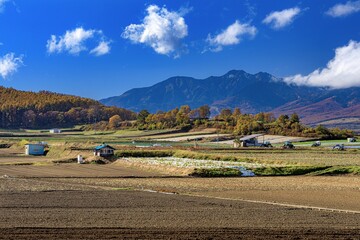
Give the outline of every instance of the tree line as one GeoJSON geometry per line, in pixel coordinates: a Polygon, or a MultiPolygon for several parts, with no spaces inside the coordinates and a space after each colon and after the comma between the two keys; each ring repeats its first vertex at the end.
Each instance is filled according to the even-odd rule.
{"type": "Polygon", "coordinates": [[[273,113],[243,114],[239,108],[231,109],[226,108],[221,110],[220,113],[210,119],[210,107],[206,105],[200,107],[192,110],[187,104],[178,108],[165,112],[160,111],[154,114],[149,113],[147,110],[143,110],[138,113],[135,125],[138,129],[145,129],[149,130],[173,128],[185,129],[198,128],[217,128],[219,132],[230,133],[237,135],[247,135],[255,133],[266,133],[268,134],[307,137],[318,137],[326,139],[344,138],[354,136],[354,132],[350,130],[335,128],[329,129],[321,125],[315,127],[311,127],[301,124],[299,116],[295,113],[289,115],[281,115],[276,118],[273,113]]]}
{"type": "Polygon", "coordinates": [[[0,87],[0,128],[40,128],[63,127],[68,127],[80,124],[88,124],[100,121],[106,121],[112,116],[117,115],[123,120],[132,120],[136,119],[136,113],[125,109],[114,107],[107,107],[94,100],[80,97],[43,91],[37,93],[25,91],[21,91],[10,88],[0,87]]]}

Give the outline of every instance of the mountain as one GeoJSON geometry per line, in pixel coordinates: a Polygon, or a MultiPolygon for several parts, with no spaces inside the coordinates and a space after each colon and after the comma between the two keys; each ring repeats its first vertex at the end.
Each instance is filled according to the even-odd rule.
{"type": "Polygon", "coordinates": [[[262,72],[255,74],[250,74],[240,70],[232,70],[222,76],[212,76],[205,79],[196,79],[189,77],[173,77],[149,87],[132,89],[119,96],[109,98],[100,100],[104,105],[121,107],[136,111],[146,109],[151,112],[155,112],[159,110],[166,111],[184,105],[189,105],[192,109],[206,104],[210,106],[212,113],[216,113],[225,108],[232,108],[239,107],[243,113],[274,112],[276,115],[298,113],[304,122],[309,124],[326,121],[332,119],[355,117],[356,118],[360,117],[360,88],[353,88],[337,90],[322,88],[288,85],[280,78],[275,77],[268,73],[262,72]]]}
{"type": "Polygon", "coordinates": [[[95,100],[87,98],[44,91],[37,92],[21,91],[11,88],[0,87],[0,128],[36,128],[59,127],[65,127],[78,124],[91,123],[95,121],[107,120],[114,115],[119,115],[123,120],[134,119],[136,118],[135,112],[115,107],[107,107],[95,100]]]}
{"type": "Polygon", "coordinates": [[[233,70],[222,76],[218,77],[212,76],[208,78],[201,80],[188,77],[173,77],[150,87],[140,88],[130,90],[119,96],[100,100],[103,104],[111,106],[121,106],[136,111],[146,109],[151,112],[155,112],[158,110],[166,111],[186,104],[193,108],[206,104],[212,107],[212,112],[224,108],[230,108],[239,107],[243,112],[250,113],[255,113],[261,111],[269,111],[277,107],[305,96],[315,94],[319,91],[312,88],[301,88],[294,86],[289,86],[279,79],[267,73],[260,72],[254,75],[241,71],[233,70]]]}

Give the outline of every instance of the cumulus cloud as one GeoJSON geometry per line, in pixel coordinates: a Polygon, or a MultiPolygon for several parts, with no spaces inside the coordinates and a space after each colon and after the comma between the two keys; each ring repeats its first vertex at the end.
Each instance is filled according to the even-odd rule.
{"type": "Polygon", "coordinates": [[[343,4],[337,4],[329,9],[326,13],[326,14],[331,16],[334,17],[340,17],[349,15],[360,11],[360,1],[348,1],[347,3],[343,4]]]}
{"type": "Polygon", "coordinates": [[[335,57],[329,61],[326,67],[322,69],[318,69],[306,76],[303,76],[299,74],[294,76],[287,77],[283,80],[290,84],[303,85],[321,87],[328,87],[336,89],[354,87],[360,87],[360,42],[350,41],[348,45],[340,47],[335,50],[335,57]]]}
{"type": "Polygon", "coordinates": [[[291,24],[296,16],[301,12],[301,9],[297,7],[294,8],[286,9],[285,10],[272,12],[266,16],[264,20],[263,21],[264,24],[266,24],[270,25],[273,29],[277,29],[277,30],[285,27],[291,24]]]}
{"type": "Polygon", "coordinates": [[[2,57],[0,57],[0,74],[3,79],[5,79],[12,74],[16,72],[19,67],[23,64],[22,57],[22,56],[17,57],[16,58],[14,53],[9,53],[2,57]]]}
{"type": "Polygon", "coordinates": [[[207,41],[209,43],[211,52],[212,51],[220,51],[222,50],[224,46],[235,45],[240,43],[244,35],[249,35],[247,36],[253,37],[256,35],[257,31],[256,27],[252,26],[248,24],[241,24],[237,19],[234,23],[229,26],[219,34],[213,37],[210,35],[208,36],[207,41]]]}
{"type": "Polygon", "coordinates": [[[101,30],[95,30],[91,29],[87,30],[81,27],[79,27],[73,30],[67,32],[61,36],[51,35],[51,38],[47,42],[47,50],[49,54],[67,52],[73,55],[79,55],[83,51],[88,51],[87,44],[91,44],[91,43],[95,42],[98,46],[89,52],[97,56],[103,55],[109,53],[110,49],[109,42],[104,41],[105,37],[101,30]]]}
{"type": "Polygon", "coordinates": [[[178,12],[173,11],[169,11],[164,7],[161,8],[156,5],[150,5],[147,9],[147,14],[140,24],[131,24],[127,26],[122,34],[122,38],[129,39],[132,43],[144,44],[154,49],[156,53],[167,55],[177,52],[181,46],[181,39],[185,38],[188,34],[188,27],[183,16],[187,12],[184,8],[178,12]]]}

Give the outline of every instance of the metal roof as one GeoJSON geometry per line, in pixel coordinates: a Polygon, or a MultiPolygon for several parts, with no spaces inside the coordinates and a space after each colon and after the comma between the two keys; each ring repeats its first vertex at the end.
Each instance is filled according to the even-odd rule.
{"type": "Polygon", "coordinates": [[[95,150],[99,150],[107,147],[113,149],[113,150],[116,149],[106,144],[101,144],[103,145],[100,145],[96,147],[95,146],[95,150]]]}
{"type": "Polygon", "coordinates": [[[253,134],[251,135],[245,136],[239,139],[241,141],[243,141],[255,138],[266,135],[264,134],[253,134]]]}

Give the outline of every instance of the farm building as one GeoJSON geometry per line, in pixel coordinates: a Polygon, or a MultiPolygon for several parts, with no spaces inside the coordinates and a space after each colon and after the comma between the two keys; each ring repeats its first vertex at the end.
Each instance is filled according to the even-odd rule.
{"type": "Polygon", "coordinates": [[[43,144],[26,144],[25,147],[25,154],[28,155],[44,155],[45,153],[45,145],[43,144]]]}
{"type": "Polygon", "coordinates": [[[114,154],[114,150],[116,150],[112,147],[108,145],[104,144],[103,144],[101,145],[100,145],[96,147],[95,146],[94,152],[94,156],[99,156],[104,157],[113,156],[114,154]]]}
{"type": "Polygon", "coordinates": [[[61,129],[60,129],[54,128],[56,129],[50,129],[50,131],[48,132],[53,133],[61,133],[61,129]]]}
{"type": "Polygon", "coordinates": [[[257,146],[261,146],[265,145],[262,143],[264,142],[263,140],[261,144],[258,139],[258,138],[262,136],[264,136],[264,134],[254,134],[246,136],[245,136],[241,138],[234,141],[234,147],[236,148],[241,146],[242,147],[257,146]]]}

